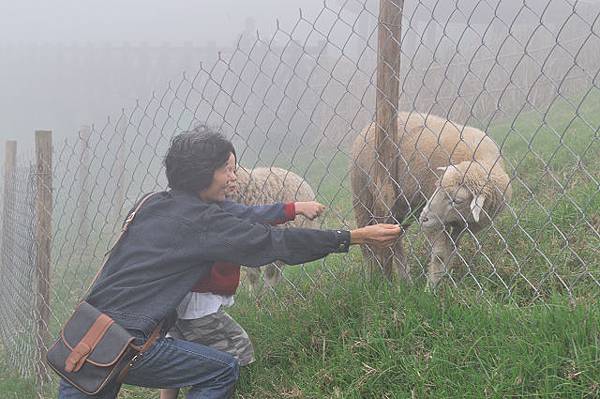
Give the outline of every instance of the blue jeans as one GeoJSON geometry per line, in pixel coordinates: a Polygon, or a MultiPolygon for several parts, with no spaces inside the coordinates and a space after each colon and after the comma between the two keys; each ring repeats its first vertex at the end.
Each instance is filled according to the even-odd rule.
{"type": "MultiPolygon", "coordinates": [[[[196,343],[170,338],[159,338],[155,344],[140,358],[135,361],[125,379],[124,383],[138,386],[153,388],[174,388],[191,387],[186,399],[214,399],[229,398],[234,394],[235,384],[239,376],[239,368],[237,360],[229,354],[196,343]]],[[[92,396],[84,394],[62,379],[59,389],[59,399],[83,399],[87,398],[104,399],[116,399],[120,385],[108,386],[100,394],[92,396]]]]}

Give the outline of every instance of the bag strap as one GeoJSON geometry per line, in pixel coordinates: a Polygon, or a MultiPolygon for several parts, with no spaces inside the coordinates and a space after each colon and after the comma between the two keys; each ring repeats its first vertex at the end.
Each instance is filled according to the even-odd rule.
{"type": "Polygon", "coordinates": [[[79,371],[84,364],[88,357],[94,350],[114,322],[110,317],[102,313],[96,320],[76,346],[74,347],[65,361],[65,371],[70,373],[79,371]]]}
{"type": "Polygon", "coordinates": [[[108,256],[121,240],[127,231],[129,227],[132,223],[137,213],[145,202],[151,197],[158,193],[152,192],[143,197],[138,203],[132,212],[128,214],[123,225],[119,234],[115,241],[109,250],[105,253],[104,257],[104,261],[102,265],[96,274],[86,290],[83,297],[87,296],[91,288],[96,281],[99,276],[104,268],[108,260],[108,256]]]}
{"type": "Polygon", "coordinates": [[[150,336],[145,343],[141,346],[136,346],[132,345],[132,348],[137,352],[134,356],[125,366],[119,373],[117,380],[120,384],[125,379],[130,369],[138,358],[144,356],[145,352],[153,346],[160,337],[164,323],[164,319],[155,327],[150,336]]]}
{"type": "Polygon", "coordinates": [[[111,252],[120,241],[125,233],[128,229],[136,215],[142,206],[149,198],[153,196],[158,193],[151,192],[143,197],[138,203],[134,210],[127,216],[119,234],[119,235],[115,241],[112,246],[107,252],[105,256],[111,253],[111,252]]]}

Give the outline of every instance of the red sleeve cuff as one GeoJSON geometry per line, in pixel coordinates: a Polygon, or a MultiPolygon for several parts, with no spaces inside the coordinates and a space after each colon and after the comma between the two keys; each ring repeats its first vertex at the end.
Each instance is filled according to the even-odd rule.
{"type": "Polygon", "coordinates": [[[296,216],[295,202],[284,203],[284,213],[286,221],[290,221],[295,220],[296,216]]]}

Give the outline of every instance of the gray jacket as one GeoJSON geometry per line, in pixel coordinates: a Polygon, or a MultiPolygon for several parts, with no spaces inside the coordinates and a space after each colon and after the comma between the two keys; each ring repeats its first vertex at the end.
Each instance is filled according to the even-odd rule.
{"type": "Polygon", "coordinates": [[[133,222],[119,243],[113,250],[102,272],[90,291],[87,301],[141,339],[148,337],[153,328],[173,311],[197,280],[207,272],[216,260],[258,267],[279,259],[288,264],[298,264],[315,260],[334,252],[348,252],[350,233],[344,230],[281,229],[253,222],[244,218],[244,206],[227,207],[222,204],[208,203],[189,193],[172,190],[158,193],[148,200],[137,213],[133,222]]]}

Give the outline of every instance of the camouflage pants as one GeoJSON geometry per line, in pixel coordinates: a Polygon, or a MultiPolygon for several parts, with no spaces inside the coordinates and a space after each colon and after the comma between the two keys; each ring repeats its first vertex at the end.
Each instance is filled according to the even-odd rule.
{"type": "Polygon", "coordinates": [[[247,333],[234,319],[221,309],[217,312],[198,319],[178,319],[176,324],[170,332],[173,337],[201,344],[230,354],[237,358],[240,366],[248,365],[254,361],[254,348],[247,333]]]}

